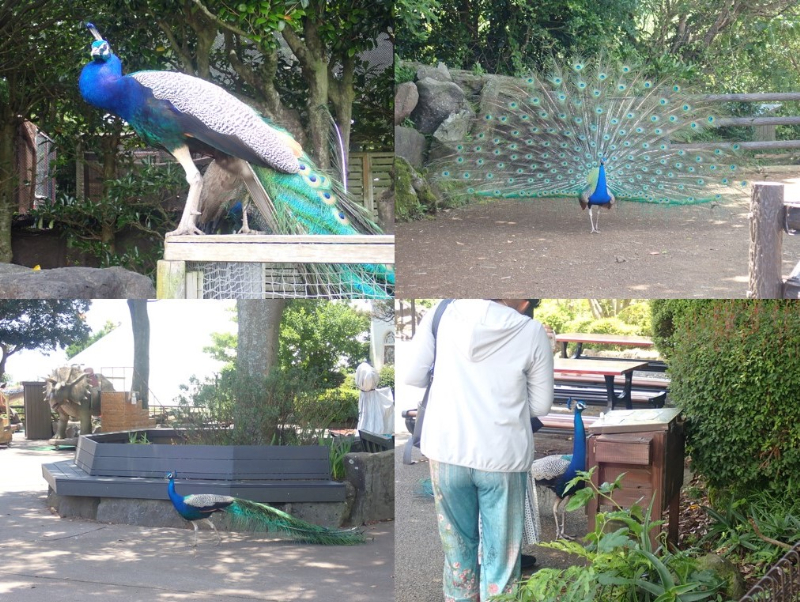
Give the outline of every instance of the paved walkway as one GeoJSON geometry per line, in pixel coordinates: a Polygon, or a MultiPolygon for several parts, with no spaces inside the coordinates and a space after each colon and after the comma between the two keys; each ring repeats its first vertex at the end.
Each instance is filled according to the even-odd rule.
{"type": "Polygon", "coordinates": [[[364,545],[349,547],[300,545],[265,534],[222,533],[223,543],[218,547],[212,533],[203,530],[196,552],[192,548],[192,528],[186,530],[105,524],[79,519],[61,519],[46,507],[47,485],[41,474],[41,464],[72,457],[72,452],[42,449],[44,442],[29,442],[16,433],[12,447],[0,449],[0,600],[64,602],[104,600],[139,602],[143,600],[209,602],[253,600],[276,602],[313,601],[381,602],[394,600],[394,522],[382,523],[366,528],[371,541],[364,545]]]}

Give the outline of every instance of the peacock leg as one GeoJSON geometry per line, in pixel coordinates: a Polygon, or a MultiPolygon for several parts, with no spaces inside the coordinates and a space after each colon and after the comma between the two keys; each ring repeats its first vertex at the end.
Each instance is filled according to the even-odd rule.
{"type": "Polygon", "coordinates": [[[592,208],[590,205],[588,213],[589,214],[591,230],[591,233],[594,233],[594,225],[592,215],[592,208]]]}
{"type": "Polygon", "coordinates": [[[210,525],[214,532],[217,537],[217,545],[221,545],[221,537],[213,522],[210,517],[206,519],[205,519],[210,525]]]}
{"type": "Polygon", "coordinates": [[[565,531],[565,525],[566,507],[569,500],[571,496],[568,495],[562,500],[560,505],[561,509],[561,514],[562,518],[561,525],[561,538],[569,540],[574,540],[575,538],[566,534],[565,531]]]}
{"type": "Polygon", "coordinates": [[[191,523],[194,529],[194,536],[195,534],[193,547],[197,548],[198,538],[198,526],[196,522],[192,521],[191,523]]]}
{"type": "Polygon", "coordinates": [[[170,151],[186,172],[186,178],[190,187],[182,216],[177,229],[166,234],[166,236],[171,236],[193,234],[204,234],[196,225],[197,217],[200,213],[199,211],[200,197],[202,189],[202,176],[193,161],[188,146],[185,145],[170,151]]]}
{"type": "Polygon", "coordinates": [[[242,206],[242,226],[238,232],[240,234],[254,234],[257,233],[249,228],[248,219],[248,210],[249,202],[245,202],[242,206]]]}
{"type": "Polygon", "coordinates": [[[560,499],[556,495],[553,507],[553,514],[555,522],[555,540],[559,539],[559,533],[560,533],[559,529],[558,510],[560,499]]]}

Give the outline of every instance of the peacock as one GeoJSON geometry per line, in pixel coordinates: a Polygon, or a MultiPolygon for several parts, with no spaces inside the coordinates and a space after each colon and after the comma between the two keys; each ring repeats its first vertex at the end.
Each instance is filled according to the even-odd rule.
{"type": "Polygon", "coordinates": [[[594,60],[576,60],[564,65],[554,60],[547,74],[532,74],[524,79],[496,78],[484,88],[482,105],[470,138],[454,147],[451,153],[436,162],[435,179],[452,184],[469,194],[511,198],[557,198],[577,196],[582,209],[589,209],[591,232],[598,232],[599,211],[594,220],[592,207],[611,209],[618,200],[668,204],[694,204],[721,199],[720,191],[747,184],[736,179],[737,165],[731,161],[739,145],[721,146],[708,150],[690,150],[675,144],[716,125],[718,119],[700,99],[696,103],[675,84],[647,79],[641,70],[600,57],[594,60]]]}
{"type": "MultiPolygon", "coordinates": [[[[201,206],[215,202],[215,197],[203,193],[203,177],[192,159],[192,152],[213,156],[214,178],[228,178],[218,187],[229,191],[242,181],[259,211],[274,234],[327,234],[344,235],[380,233],[380,229],[368,216],[365,210],[344,193],[340,185],[315,166],[297,141],[222,88],[204,80],[177,72],[141,71],[122,76],[122,63],[92,23],[86,25],[95,38],[91,48],[91,60],[82,70],[79,80],[80,93],[86,102],[124,119],[148,145],[167,149],[183,167],[190,188],[178,227],[166,236],[203,234],[196,221],[205,208],[207,214],[214,214],[213,208],[201,206]]],[[[342,281],[364,296],[388,297],[394,282],[393,267],[378,264],[350,265],[342,264],[339,270],[342,281]]],[[[249,232],[247,213],[244,209],[242,233],[249,232]]]]}
{"type": "Polygon", "coordinates": [[[226,512],[230,517],[233,525],[248,531],[282,532],[297,542],[330,545],[351,545],[365,542],[365,538],[362,532],[357,529],[331,529],[312,524],[293,517],[289,514],[268,505],[234,497],[211,494],[195,494],[182,496],[176,492],[175,485],[176,472],[166,473],[168,481],[168,495],[176,511],[194,527],[195,536],[193,544],[196,548],[198,535],[198,522],[204,520],[211,526],[221,543],[221,538],[211,518],[215,512],[226,512]]]}
{"type": "Polygon", "coordinates": [[[574,407],[574,435],[573,450],[571,455],[550,455],[534,461],[530,470],[530,474],[537,484],[545,485],[555,493],[556,497],[553,506],[553,511],[556,527],[556,539],[566,537],[564,531],[565,513],[565,506],[572,493],[582,488],[581,482],[568,490],[567,483],[576,477],[578,472],[586,470],[586,436],[583,421],[581,415],[586,406],[583,402],[577,401],[574,407]],[[558,510],[561,510],[562,518],[559,526],[558,510]]]}

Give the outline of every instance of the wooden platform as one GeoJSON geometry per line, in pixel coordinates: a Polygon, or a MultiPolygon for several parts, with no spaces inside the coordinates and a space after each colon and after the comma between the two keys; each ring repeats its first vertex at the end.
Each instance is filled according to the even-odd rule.
{"type": "MultiPolygon", "coordinates": [[[[238,480],[229,481],[205,479],[185,480],[178,478],[175,485],[182,495],[194,493],[208,493],[233,496],[264,503],[295,502],[339,502],[345,499],[345,484],[333,481],[268,481],[238,480]]],[[[166,478],[156,478],[107,476],[92,476],[78,467],[73,460],[68,460],[42,465],[43,475],[55,493],[64,496],[99,497],[149,499],[168,499],[166,478]]]]}

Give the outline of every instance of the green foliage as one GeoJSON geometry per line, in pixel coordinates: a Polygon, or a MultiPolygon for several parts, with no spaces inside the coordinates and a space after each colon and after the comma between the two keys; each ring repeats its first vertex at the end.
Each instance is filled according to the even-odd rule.
{"type": "Polygon", "coordinates": [[[395,376],[395,366],[391,364],[384,364],[381,368],[379,372],[380,378],[378,386],[381,387],[390,387],[394,392],[395,376]]]}
{"type": "Polygon", "coordinates": [[[680,299],[654,299],[650,301],[651,315],[651,335],[655,346],[664,358],[668,359],[673,355],[675,344],[672,337],[683,320],[686,313],[692,308],[704,302],[702,300],[680,299]]]}
{"type": "Polygon", "coordinates": [[[313,374],[275,369],[267,378],[241,374],[234,370],[225,370],[217,377],[201,383],[193,378],[189,386],[181,386],[185,393],[181,395],[178,421],[187,427],[191,442],[224,445],[272,445],[315,444],[321,440],[330,422],[318,409],[316,402],[320,390],[313,374]]]}
{"type": "Polygon", "coordinates": [[[151,443],[148,439],[146,432],[138,432],[134,431],[128,433],[128,444],[137,444],[146,445],[151,443]]]}
{"type": "Polygon", "coordinates": [[[355,427],[358,419],[358,409],[359,391],[353,387],[344,384],[336,388],[323,390],[315,397],[306,396],[296,399],[294,405],[294,414],[300,421],[313,422],[316,418],[321,423],[343,427],[355,427]]]}
{"type": "Polygon", "coordinates": [[[84,317],[92,302],[83,300],[28,300],[0,300],[0,350],[2,354],[0,361],[0,375],[4,372],[6,359],[11,355],[25,349],[47,352],[66,347],[78,341],[86,340],[90,332],[84,317]]]}
{"type": "Polygon", "coordinates": [[[652,531],[659,530],[663,522],[652,520],[652,504],[646,509],[636,504],[626,510],[616,504],[611,497],[614,491],[620,488],[624,475],[620,475],[613,483],[604,483],[596,487],[591,480],[592,471],[581,473],[571,483],[585,482],[586,487],[575,494],[567,506],[568,511],[580,508],[596,497],[601,497],[615,509],[597,514],[596,529],[585,537],[586,544],[562,540],[540,545],[574,555],[581,561],[563,570],[553,569],[542,569],[520,584],[516,594],[495,599],[531,602],[542,600],[558,600],[562,602],[628,602],[696,602],[719,599],[716,595],[726,586],[709,572],[700,570],[696,559],[688,552],[672,552],[664,545],[653,548],[650,537],[652,531]]]}
{"type": "Polygon", "coordinates": [[[330,457],[331,475],[334,481],[343,481],[345,478],[345,466],[344,461],[346,456],[350,451],[354,442],[354,437],[348,436],[341,436],[337,437],[327,437],[322,440],[322,444],[327,445],[330,449],[330,457]]]}
{"type": "Polygon", "coordinates": [[[407,82],[412,82],[414,79],[416,74],[414,69],[409,66],[402,61],[399,56],[395,55],[394,58],[394,69],[395,85],[407,82]]]}
{"type": "Polygon", "coordinates": [[[755,491],[800,493],[800,407],[796,402],[796,393],[800,386],[800,314],[796,300],[713,300],[690,302],[675,325],[671,340],[674,349],[670,363],[672,397],[687,418],[687,448],[692,457],[695,470],[706,478],[710,486],[743,497],[755,491]]]}
{"type": "Polygon", "coordinates": [[[368,356],[369,344],[366,336],[369,330],[369,314],[354,309],[350,304],[325,301],[291,301],[285,309],[281,323],[279,357],[279,363],[285,369],[290,367],[320,375],[321,383],[327,386],[337,386],[343,382],[342,371],[351,371],[368,356]]]}
{"type": "Polygon", "coordinates": [[[120,266],[153,276],[157,260],[163,255],[163,235],[175,225],[164,208],[165,203],[176,199],[186,189],[185,177],[181,168],[172,162],[161,165],[148,161],[136,169],[105,183],[105,192],[100,199],[76,198],[61,194],[54,202],[45,203],[30,213],[40,229],[58,227],[65,232],[68,246],[81,250],[96,259],[100,267],[120,266]],[[124,249],[118,237],[125,231],[135,231],[146,242],[142,250],[138,246],[124,249]]]}
{"type": "Polygon", "coordinates": [[[572,299],[556,300],[544,300],[535,313],[536,319],[554,329],[556,333],[579,332],[605,334],[638,335],[648,334],[650,326],[649,301],[641,300],[606,300],[594,299],[588,300],[572,299]]]}
{"type": "Polygon", "coordinates": [[[93,333],[84,340],[78,341],[69,345],[66,349],[67,358],[70,359],[102,338],[117,328],[120,324],[108,320],[101,329],[93,333]]]}

